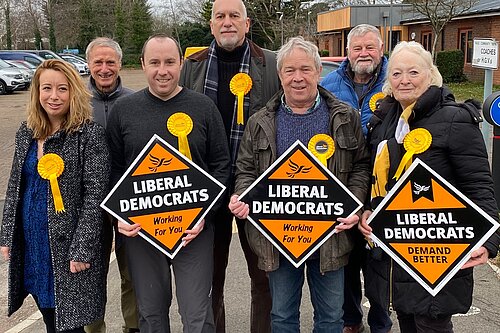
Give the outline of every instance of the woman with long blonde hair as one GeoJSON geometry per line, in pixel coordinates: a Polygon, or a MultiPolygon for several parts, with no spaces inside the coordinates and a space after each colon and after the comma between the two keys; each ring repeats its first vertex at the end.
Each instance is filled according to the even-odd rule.
{"type": "Polygon", "coordinates": [[[90,95],[78,73],[67,63],[59,60],[47,60],[38,67],[32,81],[27,121],[22,123],[16,135],[14,158],[6,196],[0,239],[0,249],[4,258],[9,261],[9,294],[8,315],[12,314],[20,308],[26,296],[31,294],[43,316],[47,332],[84,332],[83,326],[101,318],[104,312],[106,292],[105,274],[107,265],[102,247],[103,214],[99,206],[108,188],[110,160],[104,130],[91,120],[92,110],[90,102],[90,95]]]}

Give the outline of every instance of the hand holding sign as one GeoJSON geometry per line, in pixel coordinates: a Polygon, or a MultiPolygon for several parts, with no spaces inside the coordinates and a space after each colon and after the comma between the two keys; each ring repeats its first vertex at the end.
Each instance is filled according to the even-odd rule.
{"type": "Polygon", "coordinates": [[[372,228],[367,224],[367,221],[370,216],[372,213],[372,211],[371,210],[367,210],[363,212],[360,222],[358,225],[358,230],[363,234],[365,238],[370,239],[371,239],[372,228]]]}
{"type": "Polygon", "coordinates": [[[246,219],[249,213],[249,205],[245,203],[238,200],[238,195],[232,195],[228,206],[232,214],[239,219],[246,219]]]}
{"type": "Polygon", "coordinates": [[[204,228],[205,223],[205,219],[202,219],[199,224],[191,229],[185,231],[186,236],[182,238],[183,244],[184,247],[188,245],[191,241],[195,239],[204,228]]]}
{"type": "Polygon", "coordinates": [[[353,226],[357,224],[359,220],[359,216],[355,214],[351,216],[346,218],[338,218],[337,221],[341,224],[336,225],[335,229],[337,233],[342,231],[351,229],[353,226]]]}
{"type": "Polygon", "coordinates": [[[136,223],[137,224],[129,224],[125,222],[119,220],[118,223],[118,231],[122,234],[129,237],[133,237],[137,236],[139,231],[141,230],[141,228],[140,224],[136,223]]]}
{"type": "Polygon", "coordinates": [[[486,263],[488,259],[488,253],[487,249],[483,246],[482,246],[477,250],[472,252],[471,255],[470,259],[460,268],[464,269],[480,265],[486,263]]]}

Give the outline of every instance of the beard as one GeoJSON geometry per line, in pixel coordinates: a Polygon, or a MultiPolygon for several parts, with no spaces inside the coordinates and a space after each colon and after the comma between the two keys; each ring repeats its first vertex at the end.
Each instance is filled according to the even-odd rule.
{"type": "Polygon", "coordinates": [[[378,65],[372,60],[372,62],[368,65],[365,64],[360,62],[361,61],[357,61],[351,66],[354,73],[359,74],[371,74],[374,72],[378,65]]]}
{"type": "Polygon", "coordinates": [[[221,37],[218,41],[219,46],[224,49],[228,51],[231,51],[242,44],[244,39],[239,39],[239,37],[238,36],[234,36],[228,37],[230,36],[221,37]]]}

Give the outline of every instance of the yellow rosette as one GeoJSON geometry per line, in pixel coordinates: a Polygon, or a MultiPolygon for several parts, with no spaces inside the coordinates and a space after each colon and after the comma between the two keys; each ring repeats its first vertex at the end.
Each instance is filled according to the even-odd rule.
{"type": "Polygon", "coordinates": [[[429,131],[423,128],[418,128],[411,131],[404,137],[403,144],[406,151],[403,157],[393,178],[398,179],[406,168],[407,170],[411,164],[413,155],[422,153],[426,151],[430,146],[432,142],[432,136],[429,131]]]}
{"type": "Polygon", "coordinates": [[[325,134],[317,134],[311,138],[308,144],[308,150],[312,152],[313,155],[317,157],[324,166],[327,166],[327,161],[333,154],[335,150],[334,141],[329,135],[325,134]]]}
{"type": "Polygon", "coordinates": [[[244,95],[248,94],[252,87],[252,79],[248,74],[244,73],[238,73],[231,79],[230,84],[230,90],[233,94],[237,96],[237,124],[243,125],[244,123],[243,109],[244,99],[244,95]]]}
{"type": "Polygon", "coordinates": [[[372,96],[369,101],[369,106],[372,112],[374,112],[375,111],[377,106],[377,102],[382,99],[385,98],[386,95],[384,94],[385,93],[379,92],[373,95],[372,96]]]}
{"type": "Polygon", "coordinates": [[[183,155],[192,160],[191,154],[190,152],[188,139],[187,137],[193,128],[193,122],[191,118],[186,114],[182,112],[177,112],[169,117],[167,121],[167,128],[169,132],[178,138],[178,144],[179,150],[183,155]]]}
{"type": "Polygon", "coordinates": [[[50,185],[55,207],[56,213],[64,212],[65,210],[60,190],[57,179],[62,173],[64,169],[64,163],[62,158],[58,154],[50,153],[43,156],[38,162],[37,168],[38,172],[42,178],[50,181],[50,185]]]}

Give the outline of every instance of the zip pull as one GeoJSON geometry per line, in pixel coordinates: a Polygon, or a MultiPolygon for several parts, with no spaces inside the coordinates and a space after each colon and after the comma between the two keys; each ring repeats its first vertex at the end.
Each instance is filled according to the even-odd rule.
{"type": "Polygon", "coordinates": [[[394,311],[393,304],[393,260],[391,257],[390,262],[390,267],[389,286],[389,311],[392,312],[394,311]]]}

